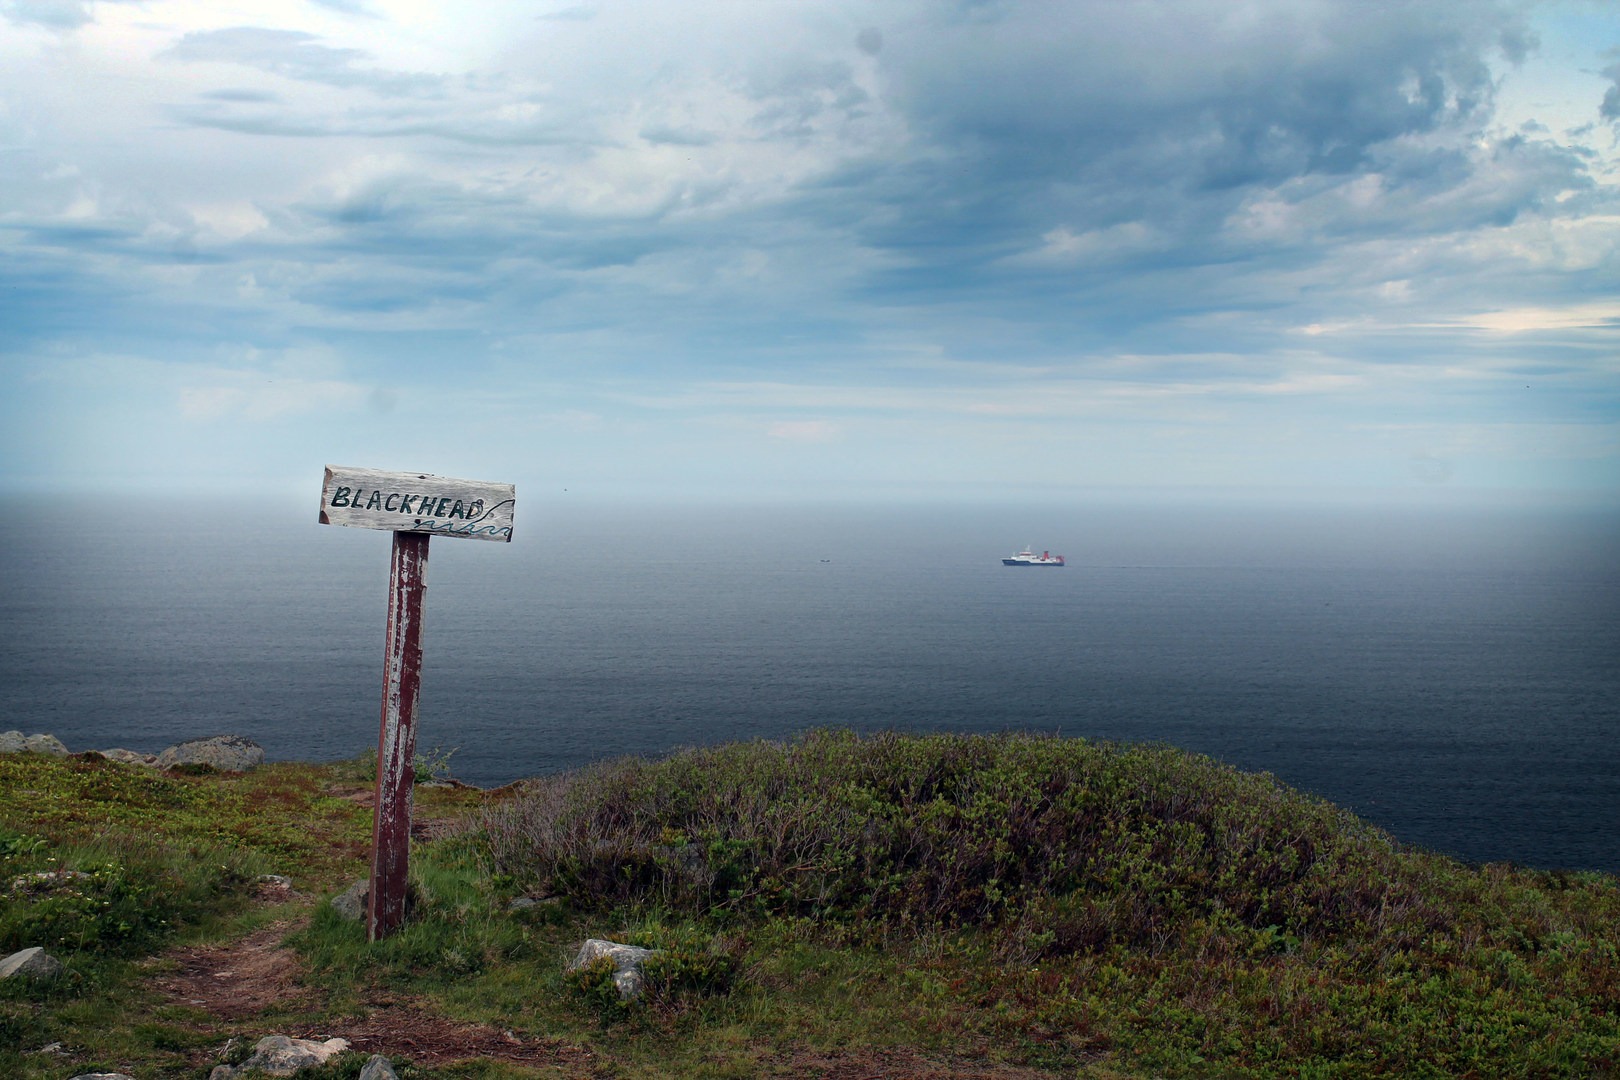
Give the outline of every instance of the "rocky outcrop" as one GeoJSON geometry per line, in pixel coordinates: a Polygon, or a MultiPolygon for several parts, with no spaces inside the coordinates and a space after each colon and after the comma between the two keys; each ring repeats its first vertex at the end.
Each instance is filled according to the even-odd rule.
{"type": "MultiPolygon", "coordinates": [[[[185,741],[169,747],[159,755],[119,748],[86,751],[81,756],[92,760],[96,757],[127,764],[138,764],[166,769],[181,765],[205,765],[224,772],[247,772],[264,762],[264,751],[258,744],[243,736],[224,735],[185,741]]],[[[49,734],[24,735],[21,731],[0,732],[0,753],[35,753],[61,757],[69,756],[69,751],[59,739],[49,734]]]]}
{"type": "Polygon", "coordinates": [[[72,1078],[72,1080],[136,1080],[127,1074],[119,1073],[90,1073],[88,1074],[80,1074],[72,1078]]]}
{"type": "Polygon", "coordinates": [[[23,978],[42,981],[53,978],[60,973],[62,964],[39,947],[31,947],[12,954],[0,962],[0,979],[23,978]]]}
{"type": "Polygon", "coordinates": [[[568,966],[568,971],[576,971],[604,957],[611,958],[614,970],[612,978],[622,1002],[640,997],[645,985],[642,967],[645,961],[654,954],[654,950],[646,948],[617,943],[602,939],[587,939],[574,959],[568,966]]]}
{"type": "Polygon", "coordinates": [[[155,763],[160,770],[182,765],[204,765],[225,772],[247,772],[264,762],[264,751],[258,744],[242,736],[225,735],[191,740],[171,746],[159,754],[155,763]]]}
{"type": "Polygon", "coordinates": [[[36,753],[54,756],[67,756],[68,750],[55,736],[47,734],[38,734],[26,736],[20,731],[12,730],[0,734],[0,753],[36,753]]]}
{"type": "MultiPolygon", "coordinates": [[[[103,758],[125,764],[142,764],[167,769],[183,764],[204,764],[221,772],[245,772],[264,763],[264,748],[249,738],[238,735],[215,735],[210,738],[191,738],[182,743],[176,743],[158,756],[113,745],[112,750],[85,750],[82,758],[103,758]]],[[[26,735],[22,732],[0,732],[0,754],[33,753],[61,758],[68,756],[68,749],[56,735],[26,735]]]]}
{"type": "Polygon", "coordinates": [[[322,1065],[331,1057],[348,1049],[348,1041],[339,1038],[329,1039],[322,1042],[277,1035],[260,1038],[249,1058],[237,1066],[219,1065],[210,1073],[209,1080],[225,1080],[258,1072],[272,1076],[290,1076],[304,1068],[322,1065]]]}
{"type": "Polygon", "coordinates": [[[155,765],[157,761],[157,755],[120,748],[112,748],[94,752],[109,760],[126,764],[155,765]]]}
{"type": "Polygon", "coordinates": [[[28,737],[25,741],[24,748],[26,752],[45,754],[61,757],[68,755],[68,751],[64,744],[53,735],[45,734],[37,734],[28,737]]]}

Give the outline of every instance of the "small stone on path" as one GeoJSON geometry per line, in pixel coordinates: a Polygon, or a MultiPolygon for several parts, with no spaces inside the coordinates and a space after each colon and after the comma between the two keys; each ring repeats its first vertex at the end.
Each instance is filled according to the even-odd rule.
{"type": "Polygon", "coordinates": [[[210,1072],[210,1080],[225,1080],[257,1070],[272,1076],[290,1076],[302,1069],[323,1064],[331,1057],[348,1049],[349,1041],[339,1038],[329,1039],[322,1042],[272,1034],[259,1040],[252,1056],[235,1068],[225,1065],[217,1066],[210,1072]]]}

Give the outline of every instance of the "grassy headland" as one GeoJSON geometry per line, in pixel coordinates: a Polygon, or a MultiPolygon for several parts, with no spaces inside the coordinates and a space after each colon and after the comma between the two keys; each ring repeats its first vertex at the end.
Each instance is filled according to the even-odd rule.
{"type": "MultiPolygon", "coordinates": [[[[606,764],[493,792],[419,788],[417,819],[442,822],[412,853],[417,912],[405,932],[375,946],[318,900],[363,874],[370,812],[348,796],[365,788],[359,766],[272,765],[245,776],[165,776],[111,762],[0,757],[0,877],[77,868],[70,888],[10,888],[0,900],[0,953],[42,944],[65,959],[68,973],[51,984],[0,984],[0,1074],[44,1078],[117,1067],[144,1077],[203,1077],[229,1037],[345,1031],[381,1009],[507,1034],[523,1052],[415,1057],[407,1040],[391,1054],[413,1076],[1030,1076],[1604,1076],[1620,1069],[1620,880],[1472,865],[1411,849],[1328,803],[1175,749],[1032,737],[875,736],[819,731],[791,744],[751,743],[606,764]],[[283,920],[303,988],[229,1018],[163,991],[176,947],[236,940],[283,920]],[[658,947],[643,1001],[621,1005],[603,969],[567,974],[568,947],[589,935],[658,947]],[[297,894],[268,898],[253,882],[263,872],[292,875],[297,894]],[[26,1053],[62,1041],[73,1059],[26,1053]]],[[[351,1076],[365,1058],[350,1054],[318,1075],[351,1076]]]]}

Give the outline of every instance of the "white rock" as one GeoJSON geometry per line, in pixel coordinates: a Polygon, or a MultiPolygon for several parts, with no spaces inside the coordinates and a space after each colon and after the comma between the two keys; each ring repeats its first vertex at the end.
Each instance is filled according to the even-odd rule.
{"type": "Polygon", "coordinates": [[[37,734],[26,738],[23,749],[27,752],[57,756],[67,756],[69,752],[63,743],[54,736],[47,734],[37,734]]]}
{"type": "Polygon", "coordinates": [[[350,1043],[338,1037],[321,1042],[276,1035],[264,1037],[255,1044],[254,1053],[228,1076],[258,1070],[273,1076],[290,1076],[305,1067],[322,1065],[331,1057],[346,1050],[350,1043]]]}
{"type": "Polygon", "coordinates": [[[12,954],[0,962],[0,980],[17,976],[35,979],[51,979],[61,971],[61,963],[38,947],[31,947],[12,954]]]}
{"type": "Polygon", "coordinates": [[[127,764],[136,764],[148,766],[156,765],[157,755],[139,752],[121,748],[96,751],[109,760],[127,764]]]}
{"type": "Polygon", "coordinates": [[[68,752],[65,746],[54,736],[47,734],[38,734],[26,737],[21,731],[12,730],[0,734],[0,753],[14,753],[29,752],[47,754],[55,756],[66,756],[68,752]]]}
{"type": "Polygon", "coordinates": [[[611,958],[614,966],[613,981],[618,990],[621,1000],[630,1000],[640,996],[644,987],[644,979],[641,968],[645,960],[654,954],[654,950],[598,939],[587,939],[578,954],[568,967],[569,971],[577,970],[604,956],[611,958]]]}
{"type": "Polygon", "coordinates": [[[178,765],[193,764],[206,765],[225,772],[246,772],[264,763],[264,751],[258,744],[242,736],[225,735],[207,738],[191,740],[171,746],[158,755],[155,764],[159,769],[168,769],[178,765]]]}

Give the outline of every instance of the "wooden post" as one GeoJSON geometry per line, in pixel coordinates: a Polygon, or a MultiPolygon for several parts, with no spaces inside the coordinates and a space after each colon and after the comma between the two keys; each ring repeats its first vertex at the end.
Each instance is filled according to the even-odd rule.
{"type": "Polygon", "coordinates": [[[414,752],[422,651],[422,617],[430,536],[396,531],[393,536],[382,705],[377,760],[372,867],[368,911],[368,939],[375,941],[398,930],[405,920],[414,771],[414,752]]]}
{"type": "Polygon", "coordinates": [[[373,855],[366,929],[373,942],[398,930],[405,922],[414,769],[413,765],[422,650],[422,613],[429,540],[432,535],[510,543],[516,492],[512,485],[352,467],[326,466],[318,520],[323,524],[393,531],[393,541],[374,810],[373,855]]]}

